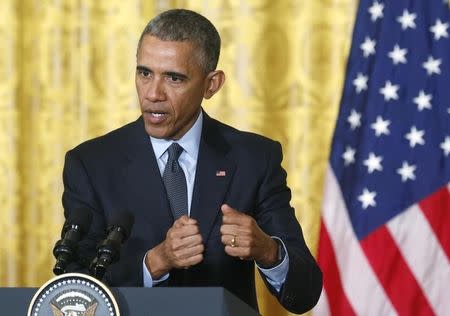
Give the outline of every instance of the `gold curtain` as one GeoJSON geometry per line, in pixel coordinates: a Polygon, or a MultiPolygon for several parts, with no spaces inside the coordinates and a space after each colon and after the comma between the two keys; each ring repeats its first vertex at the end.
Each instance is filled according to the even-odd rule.
{"type": "MultiPolygon", "coordinates": [[[[357,0],[246,0],[174,1],[152,0],[1,0],[0,5],[0,234],[0,286],[39,286],[52,276],[51,269],[54,263],[51,250],[59,236],[63,219],[61,202],[62,186],[61,175],[65,152],[82,141],[104,133],[136,118],[139,114],[134,85],[135,49],[140,32],[151,17],[165,9],[180,7],[196,10],[211,19],[221,33],[223,45],[219,67],[225,71],[227,78],[223,91],[203,105],[209,114],[239,128],[260,133],[280,141],[284,150],[284,166],[288,172],[288,181],[293,193],[293,205],[304,230],[306,241],[315,254],[317,245],[323,178],[340,97],[357,0]]],[[[288,315],[268,293],[259,280],[258,287],[260,309],[263,315],[288,315]]]]}

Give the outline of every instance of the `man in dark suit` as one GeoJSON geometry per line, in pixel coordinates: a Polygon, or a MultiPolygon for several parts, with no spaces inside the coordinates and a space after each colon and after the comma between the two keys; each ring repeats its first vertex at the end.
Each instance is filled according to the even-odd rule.
{"type": "Polygon", "coordinates": [[[281,168],[282,155],[279,143],[255,134],[239,131],[209,117],[201,108],[202,98],[211,98],[224,84],[225,74],[216,68],[220,51],[220,37],[213,25],[205,17],[188,10],[170,10],[154,18],[142,32],[137,53],[136,84],[142,115],[135,121],[101,137],[85,142],[67,153],[63,175],[64,185],[63,203],[66,216],[80,207],[88,207],[94,216],[87,238],[81,243],[79,266],[86,267],[94,256],[97,243],[104,238],[109,219],[118,211],[128,209],[134,214],[135,222],[130,238],[124,244],[119,262],[111,265],[104,280],[112,286],[223,286],[257,310],[254,274],[255,263],[269,289],[287,310],[297,313],[305,312],[315,305],[320,295],[322,284],[321,272],[305,243],[293,209],[290,205],[291,193],[286,184],[286,172],[281,168]]]}

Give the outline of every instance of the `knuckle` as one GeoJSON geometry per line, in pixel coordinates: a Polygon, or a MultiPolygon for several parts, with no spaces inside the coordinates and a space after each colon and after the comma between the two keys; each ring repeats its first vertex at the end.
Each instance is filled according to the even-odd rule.
{"type": "Polygon", "coordinates": [[[171,251],[175,251],[177,250],[179,246],[179,242],[175,241],[171,241],[173,242],[170,244],[170,249],[171,251]]]}
{"type": "Polygon", "coordinates": [[[195,235],[199,235],[200,233],[199,229],[197,228],[199,227],[193,227],[192,231],[191,229],[191,234],[195,235]]]}
{"type": "Polygon", "coordinates": [[[179,257],[177,257],[179,256],[174,254],[173,259],[174,263],[177,265],[179,265],[181,261],[179,257]]]}
{"type": "Polygon", "coordinates": [[[178,231],[180,235],[185,235],[188,231],[189,233],[189,226],[183,226],[179,228],[178,231]]]}

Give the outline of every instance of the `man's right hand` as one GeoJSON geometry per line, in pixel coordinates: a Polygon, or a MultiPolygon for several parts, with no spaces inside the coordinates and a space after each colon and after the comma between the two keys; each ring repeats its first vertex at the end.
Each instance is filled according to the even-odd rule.
{"type": "Polygon", "coordinates": [[[175,221],[173,225],[168,231],[166,235],[166,239],[161,243],[149,251],[146,258],[146,265],[153,279],[158,279],[163,275],[167,273],[174,268],[186,268],[200,263],[203,259],[203,254],[204,248],[197,221],[184,215],[175,221]]]}

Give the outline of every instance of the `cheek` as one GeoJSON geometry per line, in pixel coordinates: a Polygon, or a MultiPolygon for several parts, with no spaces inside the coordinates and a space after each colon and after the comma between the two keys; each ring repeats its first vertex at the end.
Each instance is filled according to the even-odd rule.
{"type": "Polygon", "coordinates": [[[184,122],[189,121],[192,117],[199,109],[201,103],[203,99],[203,95],[199,89],[191,89],[181,90],[176,91],[172,90],[170,94],[167,95],[174,117],[174,121],[179,122],[184,122]]]}
{"type": "Polygon", "coordinates": [[[143,97],[143,91],[142,87],[136,84],[136,89],[138,98],[140,102],[141,103],[142,103],[143,97]]]}
{"type": "Polygon", "coordinates": [[[148,82],[146,82],[140,78],[138,78],[137,80],[136,78],[135,84],[136,90],[139,100],[143,100],[144,99],[148,89],[148,82]]]}
{"type": "Polygon", "coordinates": [[[186,112],[186,108],[189,104],[190,96],[182,91],[172,91],[166,95],[169,102],[169,104],[176,118],[178,118],[183,115],[182,114],[186,112]]]}

